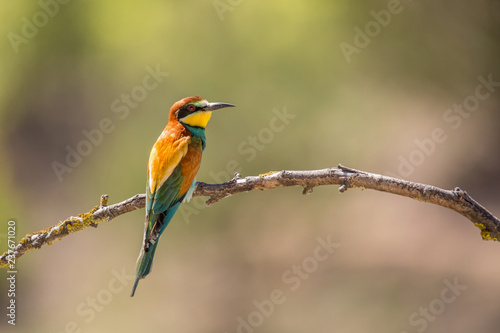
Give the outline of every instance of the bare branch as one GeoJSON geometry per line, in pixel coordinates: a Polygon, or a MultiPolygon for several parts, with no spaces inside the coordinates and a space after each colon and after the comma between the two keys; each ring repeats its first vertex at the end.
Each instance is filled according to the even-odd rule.
{"type": "MultiPolygon", "coordinates": [[[[209,197],[206,203],[210,205],[222,199],[237,193],[293,186],[303,186],[303,194],[310,194],[314,187],[326,185],[340,185],[339,191],[343,192],[350,188],[357,188],[370,189],[399,195],[442,206],[454,210],[467,218],[479,228],[483,239],[500,241],[500,220],[479,204],[464,191],[457,187],[453,190],[445,190],[434,186],[413,182],[352,169],[339,164],[337,168],[303,171],[275,171],[257,176],[250,176],[243,178],[238,174],[230,181],[219,184],[209,184],[198,182],[193,196],[205,196],[209,197]]],[[[91,226],[95,227],[103,221],[109,221],[121,215],[145,207],[145,194],[138,194],[115,205],[107,206],[108,195],[102,195],[100,204],[87,213],[69,218],[51,227],[25,236],[14,248],[0,256],[0,267],[6,267],[31,249],[37,249],[46,244],[50,245],[55,241],[91,226]]]]}

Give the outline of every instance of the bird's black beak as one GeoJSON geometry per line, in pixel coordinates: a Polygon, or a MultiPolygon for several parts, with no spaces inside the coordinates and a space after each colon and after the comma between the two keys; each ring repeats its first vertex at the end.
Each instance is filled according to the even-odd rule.
{"type": "Polygon", "coordinates": [[[205,111],[212,111],[223,108],[230,107],[235,107],[235,105],[227,103],[219,103],[215,102],[217,103],[210,103],[202,109],[205,111]]]}

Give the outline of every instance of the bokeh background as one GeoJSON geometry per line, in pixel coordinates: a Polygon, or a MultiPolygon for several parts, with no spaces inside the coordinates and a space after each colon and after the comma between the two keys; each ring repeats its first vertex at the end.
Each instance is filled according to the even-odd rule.
{"type": "MultiPolygon", "coordinates": [[[[0,127],[0,195],[0,250],[6,250],[7,221],[15,219],[19,238],[92,208],[106,192],[112,204],[144,191],[146,164],[150,149],[166,123],[169,107],[184,96],[201,95],[209,100],[233,103],[238,107],[215,112],[207,131],[208,145],[197,180],[208,182],[227,180],[238,170],[243,176],[284,169],[316,169],[344,165],[450,189],[458,185],[499,216],[500,87],[478,88],[485,97],[473,105],[480,77],[500,82],[500,1],[310,1],[286,0],[276,1],[66,1],[43,0],[39,2],[3,2],[0,6],[0,127]],[[58,178],[53,162],[65,164],[69,149],[85,149],[85,155],[58,178]],[[89,147],[84,145],[86,131],[94,133],[106,118],[113,128],[89,147]],[[143,81],[151,71],[160,71],[155,89],[144,90],[143,81]],[[472,104],[462,115],[448,111],[466,100],[472,104]],[[441,129],[446,139],[429,144],[434,129],[441,129]],[[348,44],[358,49],[347,56],[341,49],[348,44]],[[369,28],[369,37],[355,36],[369,28]]],[[[17,326],[6,324],[7,289],[4,269],[1,278],[1,329],[23,332],[385,332],[498,332],[500,321],[500,244],[481,240],[478,229],[461,215],[443,208],[379,192],[350,190],[341,195],[334,186],[319,188],[306,197],[296,188],[239,194],[207,208],[198,197],[177,214],[161,240],[152,274],[142,281],[134,298],[130,298],[131,278],[142,239],[144,210],[133,212],[22,256],[17,266],[17,326]],[[325,261],[311,260],[319,239],[340,244],[325,261]],[[272,312],[267,301],[274,289],[284,294],[272,312]],[[290,270],[305,263],[310,273],[300,276],[290,270]],[[451,294],[446,281],[463,286],[451,294]],[[256,302],[269,307],[258,314],[256,302]],[[445,304],[441,295],[457,297],[445,304]]]]}

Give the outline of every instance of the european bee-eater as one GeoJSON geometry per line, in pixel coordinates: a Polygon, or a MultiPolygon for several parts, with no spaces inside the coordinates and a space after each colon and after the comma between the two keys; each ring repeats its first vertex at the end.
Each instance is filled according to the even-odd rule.
{"type": "Polygon", "coordinates": [[[189,201],[194,191],[196,183],[195,177],[199,169],[202,155],[206,145],[205,129],[213,111],[222,108],[236,106],[228,103],[210,103],[202,97],[196,96],[185,98],[177,102],[171,107],[167,124],[151,150],[147,170],[145,231],[141,250],[136,265],[135,283],[132,290],[131,297],[135,293],[139,280],[150,273],[155,252],[159,238],[174,215],[182,201],[189,201]]]}

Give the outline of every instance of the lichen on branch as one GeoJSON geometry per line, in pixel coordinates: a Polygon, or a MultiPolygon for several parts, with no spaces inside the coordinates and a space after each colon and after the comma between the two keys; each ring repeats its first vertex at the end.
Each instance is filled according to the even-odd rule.
{"type": "MultiPolygon", "coordinates": [[[[500,241],[500,220],[478,203],[464,191],[457,187],[453,190],[446,190],[433,186],[362,171],[346,167],[339,164],[338,167],[318,170],[294,171],[275,171],[255,176],[242,177],[238,174],[230,181],[218,184],[210,184],[198,182],[193,196],[208,196],[207,204],[210,205],[224,198],[239,193],[260,190],[272,189],[282,187],[299,186],[303,188],[302,194],[310,194],[316,186],[335,185],[340,185],[339,191],[344,192],[350,188],[359,188],[375,190],[412,198],[422,202],[427,202],[454,210],[469,219],[474,225],[480,229],[482,239],[500,241]]],[[[0,258],[0,267],[8,267],[8,258],[13,255],[16,260],[30,250],[37,249],[46,244],[50,245],[55,241],[91,226],[96,227],[102,222],[111,220],[123,214],[145,207],[145,194],[138,194],[130,198],[114,205],[107,206],[108,196],[103,194],[99,205],[88,212],[62,221],[53,226],[43,230],[26,235],[13,250],[5,252],[0,258]]]]}

